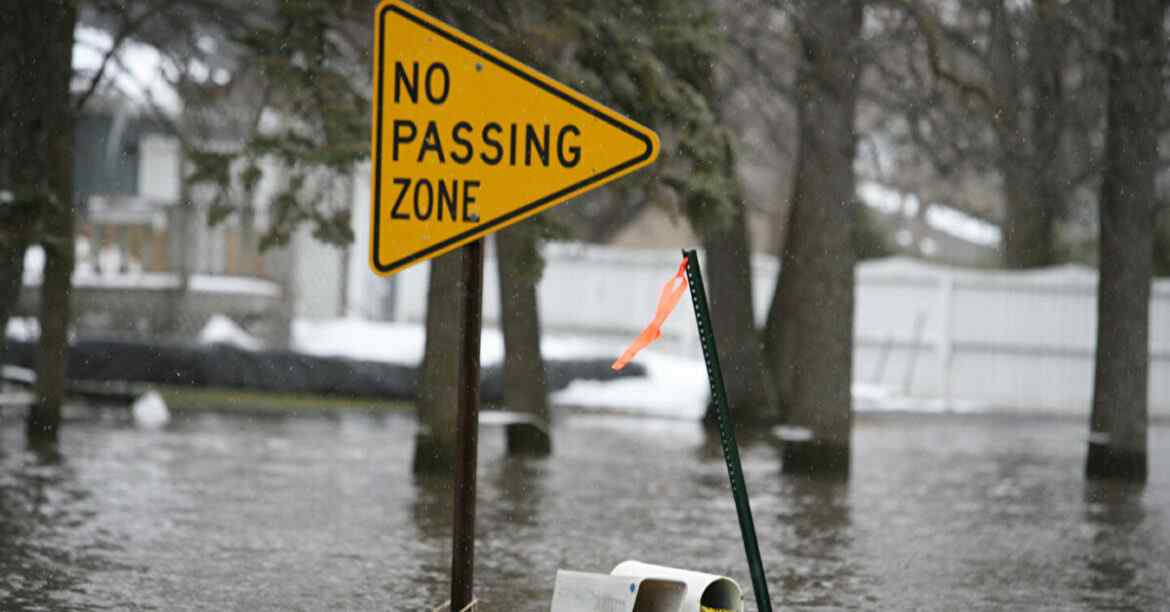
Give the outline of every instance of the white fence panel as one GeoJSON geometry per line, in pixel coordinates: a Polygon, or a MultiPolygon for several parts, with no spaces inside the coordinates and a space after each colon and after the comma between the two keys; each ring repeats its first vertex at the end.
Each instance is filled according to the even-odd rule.
{"type": "MultiPolygon", "coordinates": [[[[854,373],[855,381],[887,387],[908,396],[942,402],[979,402],[999,408],[1087,414],[1091,399],[1096,323],[1096,271],[1076,265],[1029,272],[979,271],[937,266],[902,258],[864,262],[857,268],[854,373]]],[[[545,248],[546,268],[539,289],[540,312],[545,333],[598,335],[623,339],[633,338],[652,317],[662,284],[672,275],[680,259],[678,251],[643,251],[574,244],[554,244],[545,248]]],[[[1170,416],[1170,281],[1155,281],[1151,307],[1150,412],[1170,416]]],[[[424,264],[395,276],[395,302],[390,317],[401,321],[424,322],[428,269],[424,264]]],[[[689,301],[685,300],[664,327],[661,350],[697,357],[699,353],[689,301]]],[[[771,299],[778,267],[775,257],[757,256],[753,260],[754,303],[757,323],[762,324],[771,299]]],[[[494,325],[499,321],[499,301],[494,252],[490,248],[485,267],[485,324],[494,325]]]]}

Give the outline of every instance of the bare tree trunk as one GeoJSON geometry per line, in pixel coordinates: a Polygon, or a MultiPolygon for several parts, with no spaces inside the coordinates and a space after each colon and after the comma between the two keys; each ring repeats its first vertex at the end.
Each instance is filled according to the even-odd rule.
{"type": "Polygon", "coordinates": [[[21,294],[24,256],[26,248],[37,239],[42,214],[54,195],[50,166],[54,163],[53,142],[62,128],[57,121],[70,113],[68,89],[74,13],[71,5],[59,0],[18,0],[0,4],[0,101],[0,289],[0,335],[4,334],[8,320],[21,294]]]}
{"type": "Polygon", "coordinates": [[[796,2],[802,53],[797,82],[799,141],[794,191],[779,277],[765,332],[765,346],[788,422],[811,432],[811,440],[786,442],[783,453],[783,471],[793,473],[848,474],[853,414],[851,401],[854,289],[854,252],[852,242],[855,176],[853,170],[856,142],[854,125],[860,69],[857,47],[861,37],[862,3],[856,0],[809,1],[796,2]]]}
{"type": "Polygon", "coordinates": [[[1154,260],[1153,275],[1161,277],[1170,276],[1170,207],[1163,203],[1156,207],[1155,215],[1156,219],[1154,233],[1154,260]]]}
{"type": "Polygon", "coordinates": [[[1055,225],[1049,201],[1041,196],[1041,186],[1031,164],[1021,165],[1025,161],[1012,154],[1005,154],[1000,166],[1000,172],[1003,182],[1005,205],[1005,220],[1003,228],[1003,243],[1002,262],[1004,267],[1010,269],[1025,269],[1052,265],[1055,260],[1054,235],[1055,225]]]}
{"type": "MultiPolygon", "coordinates": [[[[496,233],[497,260],[501,297],[501,324],[505,347],[504,365],[505,401],[511,410],[534,415],[547,423],[549,418],[548,393],[540,342],[540,324],[536,292],[542,261],[537,251],[538,238],[530,222],[496,233]]],[[[439,397],[454,426],[458,389],[439,389],[434,386],[444,384],[454,387],[458,371],[459,335],[449,336],[451,330],[432,329],[432,309],[439,308],[439,318],[449,320],[461,313],[462,289],[457,286],[459,275],[458,257],[445,256],[454,260],[450,272],[432,263],[431,287],[428,294],[427,337],[420,396],[427,399],[420,402],[420,410],[434,411],[439,397]],[[452,304],[437,304],[433,298],[438,281],[440,290],[452,304]],[[441,351],[449,353],[450,364],[447,357],[431,357],[441,351]],[[435,333],[435,348],[432,352],[432,332],[435,333]]],[[[506,428],[507,452],[541,456],[551,454],[551,440],[547,433],[526,425],[511,425],[506,428]]],[[[509,27],[514,35],[520,32],[516,24],[536,18],[527,8],[487,2],[479,10],[509,27]]],[[[500,39],[504,51],[527,63],[537,63],[541,50],[525,44],[508,45],[506,39],[500,39]]],[[[456,14],[447,16],[448,20],[458,23],[471,34],[498,38],[500,33],[485,31],[483,19],[462,19],[456,14]]],[[[435,447],[435,457],[454,450],[454,437],[450,441],[437,439],[426,443],[428,448],[435,447]]],[[[438,2],[429,7],[441,15],[445,13],[442,6],[454,4],[438,2]]],[[[444,422],[448,415],[433,415],[444,422]]],[[[419,464],[416,450],[416,471],[419,464]]]]}
{"type": "Polygon", "coordinates": [[[991,46],[989,61],[992,73],[991,89],[995,103],[993,123],[999,144],[999,170],[1003,183],[1005,218],[1003,229],[1003,265],[1011,269],[1025,269],[1053,265],[1057,259],[1055,230],[1062,191],[1060,184],[1059,144],[1062,126],[1061,112],[1062,100],[1060,73],[1063,61],[1063,41],[1056,31],[1060,20],[1050,0],[1037,0],[1027,34],[1027,58],[1016,52],[1019,47],[1011,31],[1011,18],[1002,0],[993,4],[991,46]],[[1023,99],[1026,85],[1030,85],[1031,101],[1030,110],[1023,99]]]}
{"type": "MultiPolygon", "coordinates": [[[[14,55],[5,56],[15,74],[2,74],[12,80],[5,80],[0,111],[12,112],[13,126],[4,126],[16,130],[17,146],[11,149],[14,159],[0,164],[7,167],[0,180],[11,185],[15,193],[8,197],[18,202],[37,201],[41,207],[42,239],[46,254],[42,291],[41,337],[37,360],[37,401],[28,413],[27,430],[30,438],[50,441],[55,439],[60,420],[60,409],[63,398],[70,287],[73,259],[72,147],[73,111],[70,90],[73,32],[77,17],[76,5],[66,0],[18,2],[6,7],[0,20],[6,28],[4,37],[16,37],[14,55]]],[[[23,258],[19,240],[4,255],[23,258]]],[[[6,267],[14,273],[20,272],[21,264],[9,262],[6,267]]],[[[17,291],[3,299],[17,300],[21,292],[17,291]]],[[[10,186],[0,184],[0,189],[8,191],[10,186]]],[[[19,278],[7,281],[19,284],[19,278]]]]}
{"type": "MultiPolygon", "coordinates": [[[[533,226],[516,226],[497,233],[496,238],[501,306],[500,316],[505,348],[503,369],[505,402],[511,410],[531,415],[549,423],[548,391],[541,349],[541,337],[537,295],[537,287],[542,265],[533,226]]],[[[551,454],[551,439],[547,431],[528,425],[509,425],[506,430],[508,452],[541,456],[551,454]]]]}
{"type": "MultiPolygon", "coordinates": [[[[708,295],[713,325],[718,337],[720,357],[730,383],[727,388],[729,407],[737,427],[746,431],[779,421],[775,390],[765,364],[762,338],[755,326],[750,240],[747,229],[747,211],[736,175],[734,153],[729,141],[726,145],[725,169],[736,191],[732,194],[733,216],[725,225],[697,228],[702,237],[706,259],[708,295]]],[[[714,406],[709,403],[703,422],[709,428],[717,425],[714,406]]]]}
{"type": "Polygon", "coordinates": [[[449,473],[454,469],[456,442],[455,434],[459,397],[460,346],[463,332],[462,256],[459,250],[431,259],[427,301],[425,349],[420,371],[417,409],[420,425],[416,440],[414,467],[415,473],[436,472],[449,473]]]}
{"type": "Polygon", "coordinates": [[[1030,224],[1033,229],[1031,239],[1038,242],[1032,261],[1025,262],[1031,267],[1054,265],[1059,258],[1057,222],[1064,207],[1065,181],[1065,168],[1062,162],[1061,144],[1065,121],[1063,81],[1062,74],[1065,67],[1067,42],[1061,31],[1065,17],[1057,13],[1060,9],[1053,0],[1037,0],[1034,4],[1034,16],[1029,37],[1029,76],[1033,92],[1029,113],[1031,129],[1030,166],[1035,178],[1032,199],[1036,206],[1030,224]]]}
{"type": "Polygon", "coordinates": [[[66,115],[59,120],[66,125],[54,139],[54,164],[50,171],[57,196],[52,204],[45,211],[42,243],[46,255],[41,291],[40,333],[36,358],[36,390],[37,400],[28,413],[27,428],[29,437],[54,439],[60,424],[62,406],[64,402],[69,344],[68,334],[72,318],[72,275],[74,267],[74,240],[75,210],[72,197],[72,126],[71,115],[66,115]]]}
{"type": "Polygon", "coordinates": [[[1145,481],[1148,471],[1147,444],[1148,411],[1149,311],[1153,257],[1153,230],[1155,206],[1155,176],[1158,163],[1158,133],[1150,127],[1156,125],[1163,101],[1161,72],[1165,51],[1163,28],[1166,0],[1129,0],[1114,3],[1110,34],[1109,73],[1105,161],[1101,191],[1100,278],[1098,290],[1098,321],[1094,388],[1086,471],[1089,478],[1115,478],[1145,481]]]}

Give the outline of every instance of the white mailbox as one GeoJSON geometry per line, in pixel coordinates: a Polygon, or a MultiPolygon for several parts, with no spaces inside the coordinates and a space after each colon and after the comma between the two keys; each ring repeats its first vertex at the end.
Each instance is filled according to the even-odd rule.
{"type": "Polygon", "coordinates": [[[558,570],[550,612],[743,612],[742,590],[734,580],[721,576],[632,561],[626,561],[616,566],[609,575],[558,570]]]}
{"type": "Polygon", "coordinates": [[[686,585],[681,582],[663,579],[586,573],[560,570],[557,574],[551,608],[551,612],[678,612],[686,591],[686,585]]]}

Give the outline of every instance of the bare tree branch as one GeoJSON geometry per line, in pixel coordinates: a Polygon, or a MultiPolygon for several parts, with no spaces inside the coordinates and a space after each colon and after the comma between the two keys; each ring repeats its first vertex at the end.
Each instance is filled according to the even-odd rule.
{"type": "Polygon", "coordinates": [[[982,85],[965,79],[955,72],[943,65],[940,52],[941,40],[943,33],[943,27],[934,12],[922,4],[921,0],[904,0],[904,5],[909,11],[923,33],[927,48],[927,59],[932,72],[935,76],[957,88],[964,94],[978,100],[988,108],[995,108],[992,94],[982,85]]]}
{"type": "Polygon", "coordinates": [[[166,4],[160,2],[134,18],[128,20],[124,19],[123,26],[112,40],[110,47],[104,54],[96,72],[90,81],[86,89],[76,101],[74,110],[79,113],[97,89],[104,77],[107,67],[114,56],[120,49],[123,43],[150,19],[162,11],[166,4]]]}

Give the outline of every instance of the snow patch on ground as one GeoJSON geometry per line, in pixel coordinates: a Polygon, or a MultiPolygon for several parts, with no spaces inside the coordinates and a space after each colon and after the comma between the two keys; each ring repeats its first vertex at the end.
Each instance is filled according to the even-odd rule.
{"type": "MultiPolygon", "coordinates": [[[[708,383],[703,359],[669,354],[651,345],[633,360],[645,367],[646,375],[626,377],[608,381],[576,380],[550,397],[554,405],[589,411],[616,412],[674,419],[696,420],[702,417],[708,397],[708,383]]],[[[425,334],[422,324],[377,322],[353,318],[322,320],[297,319],[292,324],[292,350],[313,355],[417,366],[423,357],[425,334]]],[[[990,406],[977,402],[909,397],[890,387],[856,382],[852,387],[855,411],[864,412],[971,413],[988,411],[990,406]]],[[[615,359],[625,348],[625,342],[616,338],[546,334],[541,343],[545,359],[615,359]]],[[[198,336],[201,343],[223,343],[247,350],[261,349],[263,343],[224,315],[214,315],[198,336]]],[[[497,328],[484,329],[481,341],[481,363],[486,367],[501,364],[504,351],[502,334],[497,328]]],[[[36,319],[14,318],[8,322],[8,338],[24,340],[37,338],[36,319]]]]}
{"type": "Polygon", "coordinates": [[[136,399],[133,403],[131,409],[133,421],[137,427],[144,429],[159,429],[165,426],[170,420],[170,413],[164,399],[155,391],[151,390],[136,399]]]}
{"type": "MultiPolygon", "coordinates": [[[[623,378],[611,381],[575,380],[565,389],[552,395],[554,404],[591,409],[610,410],[662,417],[696,420],[702,417],[709,393],[705,367],[702,361],[659,353],[648,347],[633,360],[645,366],[647,376],[623,378]]],[[[620,353],[620,349],[602,356],[613,357],[620,353]]]]}
{"type": "MultiPolygon", "coordinates": [[[[625,378],[611,381],[577,380],[552,396],[553,404],[588,409],[609,410],[678,418],[699,418],[704,410],[707,392],[705,367],[702,362],[656,352],[652,347],[640,353],[635,361],[646,366],[647,376],[625,378]]],[[[370,322],[358,319],[308,320],[300,319],[293,322],[293,345],[295,350],[320,356],[336,356],[416,366],[422,360],[425,338],[424,328],[418,324],[370,322]]],[[[586,337],[546,334],[542,341],[542,351],[545,359],[615,359],[626,347],[618,341],[586,337]]],[[[481,338],[481,362],[485,367],[502,363],[504,350],[502,335],[498,329],[487,328],[481,338]]]]}
{"type": "MultiPolygon", "coordinates": [[[[653,344],[634,359],[646,368],[646,376],[621,378],[609,381],[575,380],[566,388],[551,395],[554,405],[597,411],[612,411],[659,417],[694,420],[702,417],[708,397],[708,383],[703,360],[656,351],[653,344]]],[[[293,324],[293,346],[295,350],[320,356],[334,356],[415,366],[422,360],[425,337],[423,326],[409,323],[374,322],[352,319],[296,320],[293,324]]],[[[983,405],[953,401],[929,401],[905,396],[890,388],[857,382],[853,387],[856,410],[866,412],[900,411],[919,412],[971,412],[984,410],[983,405]]],[[[612,338],[546,334],[541,343],[545,359],[613,359],[625,349],[625,343],[612,338]]],[[[485,367],[498,364],[503,360],[503,339],[498,329],[484,329],[481,341],[481,362],[485,367]]]]}
{"type": "MultiPolygon", "coordinates": [[[[319,320],[297,319],[292,324],[292,346],[296,351],[319,356],[332,356],[405,365],[418,365],[422,360],[425,342],[425,328],[421,325],[412,323],[376,322],[353,318],[319,320]]],[[[546,334],[542,341],[543,356],[547,359],[615,358],[625,347],[612,341],[599,340],[581,336],[553,335],[546,334]]],[[[502,334],[498,328],[485,328],[481,336],[481,363],[484,367],[502,363],[504,350],[502,334]]]]}

